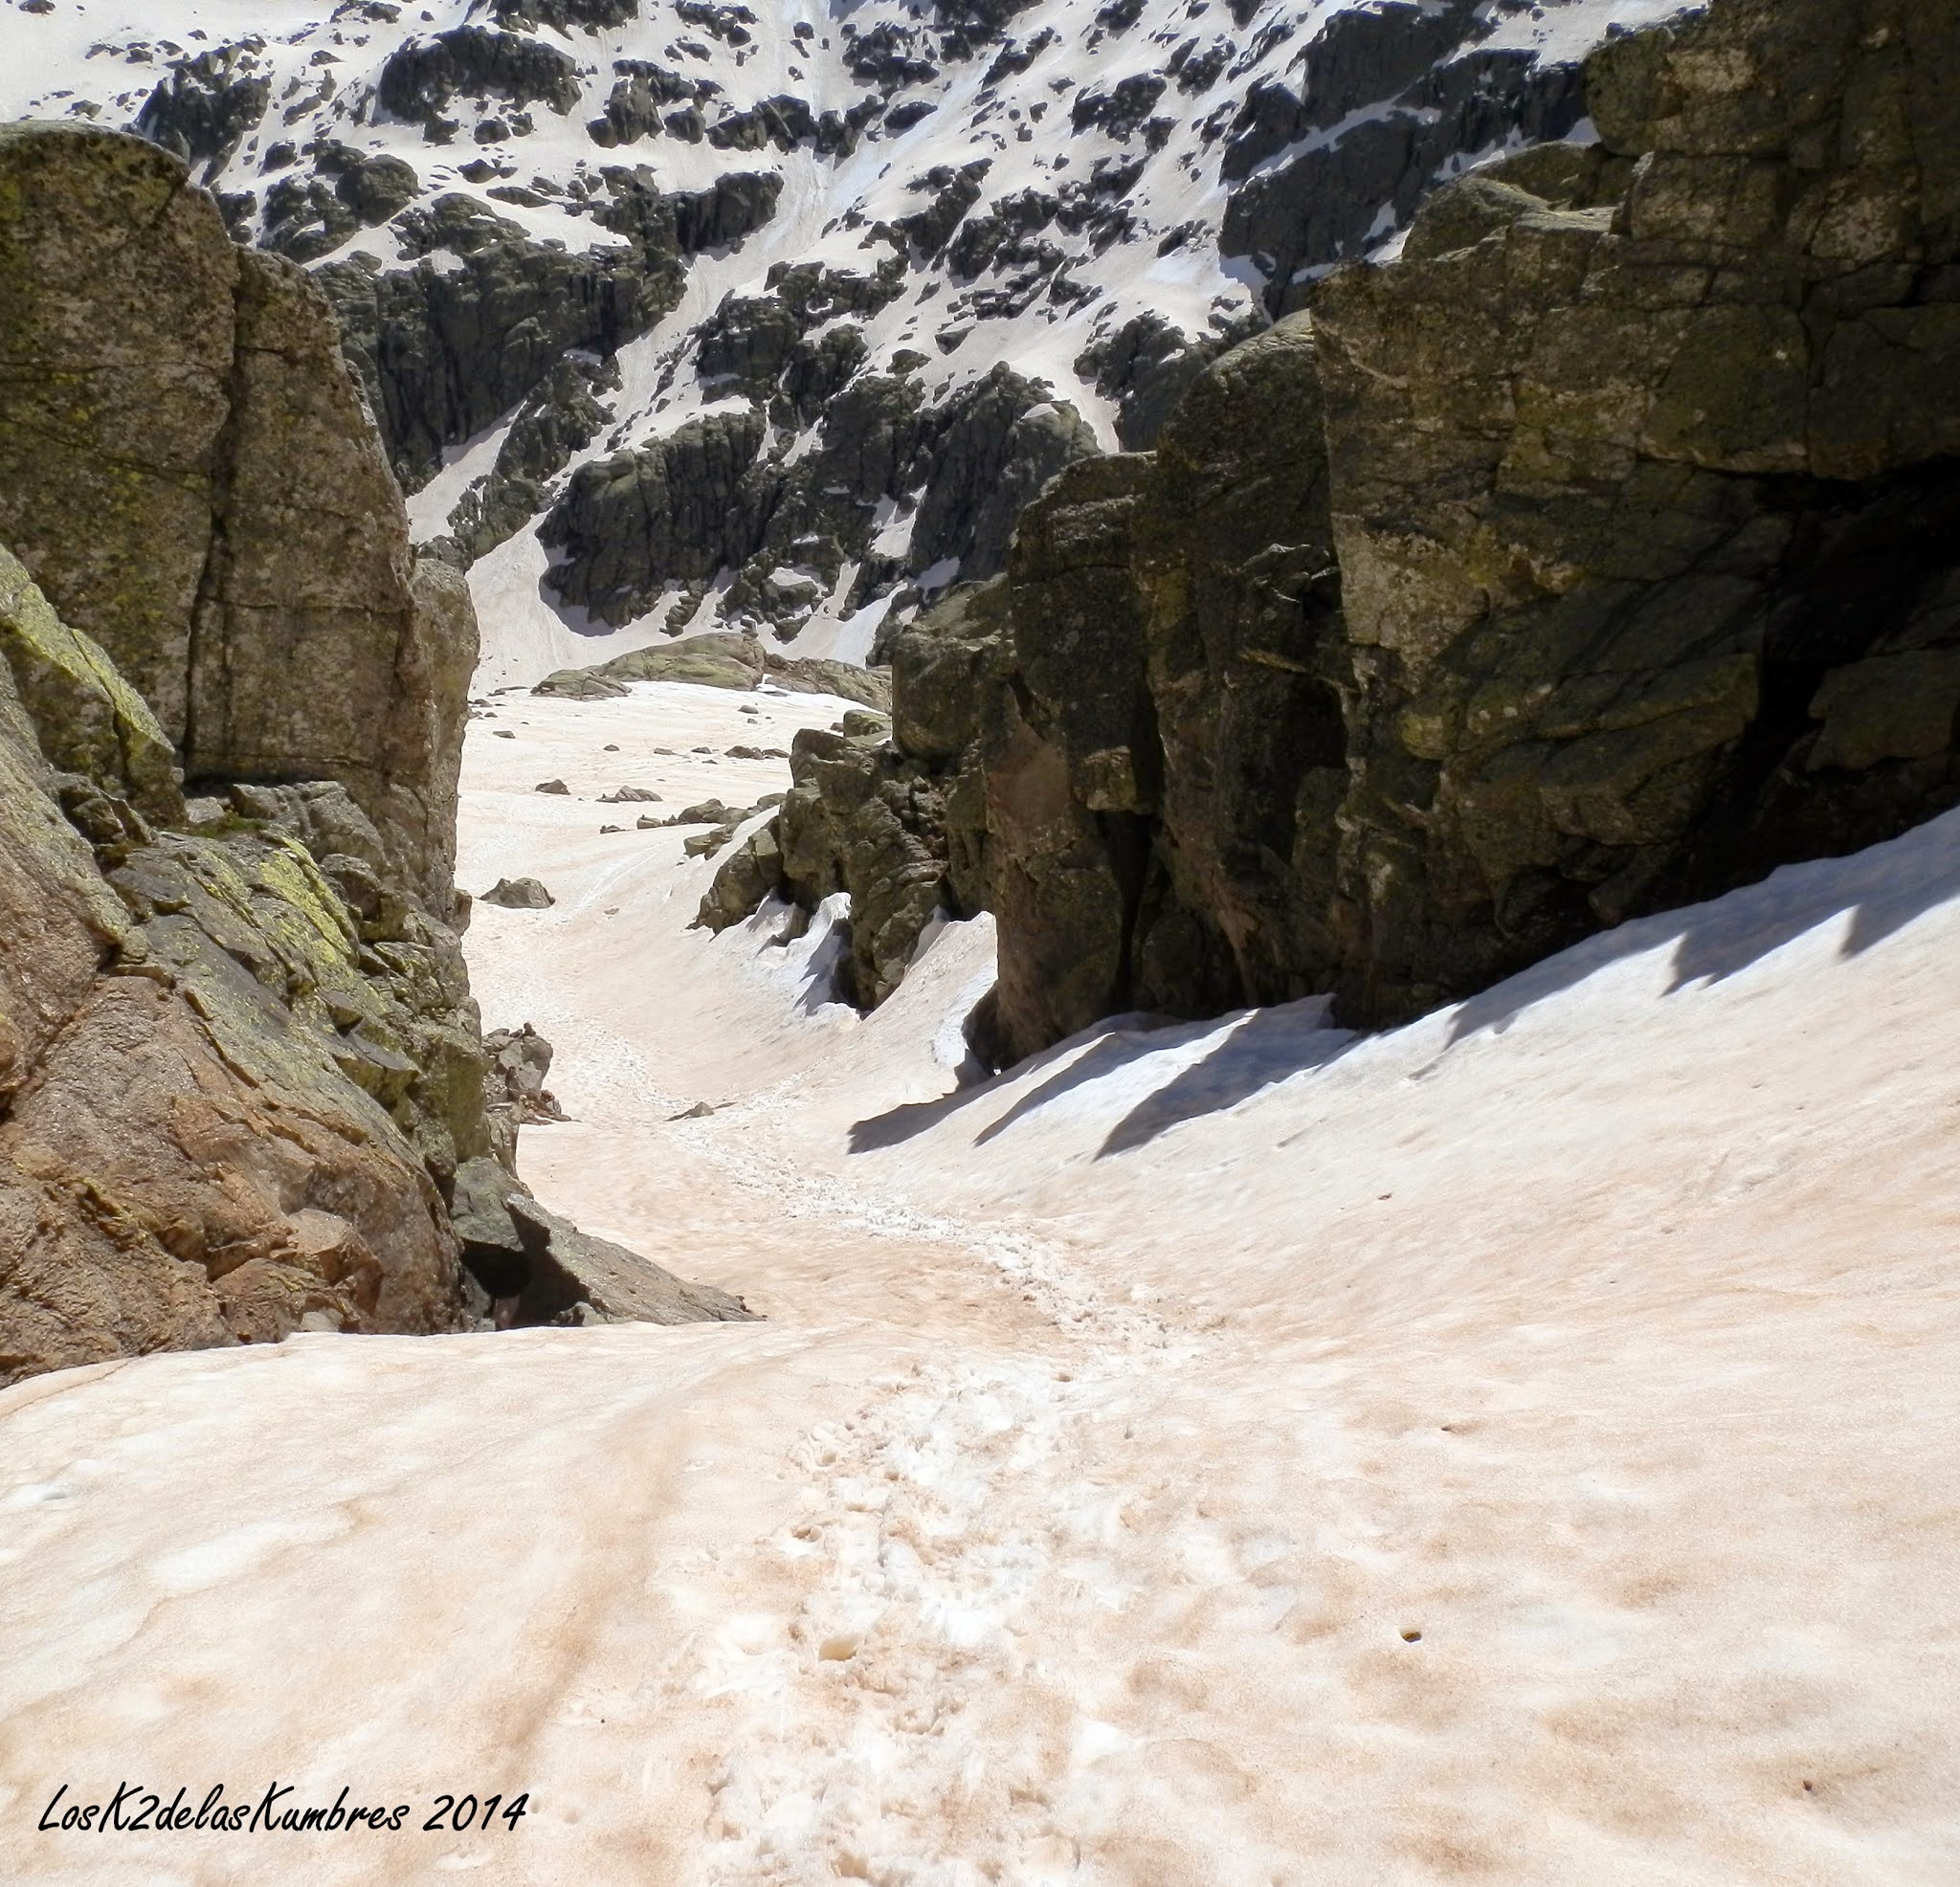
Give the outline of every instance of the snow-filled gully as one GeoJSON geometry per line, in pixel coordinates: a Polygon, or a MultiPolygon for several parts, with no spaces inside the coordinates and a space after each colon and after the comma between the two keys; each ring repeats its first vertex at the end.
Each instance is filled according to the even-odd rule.
{"type": "Polygon", "coordinates": [[[1960,823],[1609,935],[1460,1010],[1368,1041],[1328,1032],[1313,1004],[1204,1024],[1112,1027],[984,1084],[957,1085],[958,1017],[985,984],[986,924],[944,928],[887,1006],[862,1020],[824,1000],[821,929],[783,945],[768,916],[716,938],[685,928],[708,874],[667,830],[600,834],[599,793],[624,784],[740,804],[782,785],[782,765],[726,756],[836,718],[840,702],[663,685],[595,704],[501,695],[466,752],[461,881],[536,874],[559,900],[545,913],[479,908],[468,943],[487,1023],[533,1022],[554,1041],[566,1123],[526,1129],[522,1158],[541,1196],[677,1270],[745,1294],[760,1324],[544,1330],[437,1340],[301,1337],[277,1348],[156,1358],[30,1383],[0,1397],[0,1581],[29,1631],[0,1658],[0,1876],[37,1882],[484,1881],[1177,1887],[1936,1887],[1960,1876],[1953,1772],[1960,1653],[1939,1567],[1960,1564],[1960,1411],[1952,1389],[1960,1043],[1949,968],[1960,942],[1960,823]],[[33,1832],[56,1784],[102,1792],[130,1773],[253,1799],[270,1783],[419,1805],[398,1835],[64,1839],[33,1832]],[[422,1832],[420,1806],[457,1790],[528,1798],[517,1829],[422,1832]]]}

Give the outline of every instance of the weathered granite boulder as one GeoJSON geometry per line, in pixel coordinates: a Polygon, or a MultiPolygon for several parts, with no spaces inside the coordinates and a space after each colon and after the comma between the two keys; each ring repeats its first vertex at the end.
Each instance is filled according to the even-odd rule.
{"type": "Polygon", "coordinates": [[[851,896],[850,948],[839,995],[869,1010],[899,987],[924,929],[936,915],[970,916],[990,903],[982,755],[983,722],[1005,631],[1004,584],[961,587],[902,633],[895,645],[891,685],[892,717],[868,709],[849,712],[835,729],[805,729],[791,742],[791,786],[776,815],[731,851],[704,896],[695,921],[717,932],[752,915],[771,894],[784,896],[810,911],[839,890],[851,896]]]}
{"type": "Polygon", "coordinates": [[[342,364],[332,317],[317,288],[293,265],[234,247],[210,196],[187,187],[182,163],[144,141],[72,125],[0,127],[0,334],[19,369],[0,384],[0,530],[63,619],[93,637],[150,704],[191,779],[339,778],[400,851],[403,865],[433,899],[447,897],[457,740],[477,638],[466,593],[444,572],[414,566],[398,496],[361,401],[342,364]]]}
{"type": "Polygon", "coordinates": [[[851,947],[843,994],[867,1010],[884,1000],[902,982],[924,926],[941,907],[947,867],[944,798],[933,780],[885,742],[882,729],[863,736],[804,728],[792,739],[792,785],[776,819],[783,878],[811,908],[832,893],[846,890],[852,897],[851,947]]]}
{"type": "Polygon", "coordinates": [[[503,908],[523,910],[539,910],[548,908],[555,903],[555,899],[542,881],[532,877],[522,877],[514,880],[503,877],[479,896],[479,901],[503,908]]]}
{"type": "Polygon", "coordinates": [[[1940,75],[1960,70],[1960,6],[1953,0],[1726,0],[1696,18],[1608,43],[1586,67],[1598,148],[1526,153],[1452,187],[1418,219],[1401,267],[1337,276],[1314,300],[1346,634],[1325,679],[1343,694],[1348,740],[1328,978],[1350,1016],[1389,1020],[1474,989],[1606,923],[1745,881],[1786,860],[1857,849],[1960,800],[1960,640],[1954,615],[1960,487],[1960,100],[1940,75]]]}
{"type": "Polygon", "coordinates": [[[712,1286],[690,1283],[617,1245],[584,1232],[533,1199],[496,1161],[486,1159],[474,1162],[457,1175],[456,1220],[466,1260],[490,1291],[499,1326],[634,1322],[666,1323],[754,1321],[743,1300],[712,1286]]]}
{"type": "MultiPolygon", "coordinates": [[[[568,1118],[546,1083],[554,1054],[552,1045],[527,1022],[516,1030],[497,1030],[483,1036],[485,1064],[481,1085],[491,1156],[507,1173],[514,1172],[518,1136],[523,1125],[560,1121],[568,1118]]],[[[458,1169],[457,1188],[464,1186],[464,1169],[458,1169]]]]}
{"type": "Polygon", "coordinates": [[[603,621],[618,624],[644,613],[671,582],[706,581],[724,566],[740,565],[759,546],[768,516],[761,486],[751,475],[768,430],[762,413],[715,411],[690,421],[666,437],[581,467],[539,533],[542,542],[566,553],[546,580],[563,601],[583,607],[603,621]]]}
{"type": "Polygon", "coordinates": [[[555,672],[534,686],[533,694],[577,699],[613,699],[625,695],[631,682],[667,680],[746,691],[756,688],[765,671],[764,652],[752,636],[713,631],[670,644],[634,651],[589,668],[555,672]]]}
{"type": "Polygon", "coordinates": [[[774,650],[765,651],[751,632],[714,631],[688,635],[673,643],[634,651],[588,668],[557,671],[534,686],[533,694],[575,699],[601,699],[621,698],[634,681],[676,681],[747,691],[767,684],[792,693],[835,695],[882,711],[890,702],[890,677],[885,672],[828,658],[789,657],[774,650]]]}

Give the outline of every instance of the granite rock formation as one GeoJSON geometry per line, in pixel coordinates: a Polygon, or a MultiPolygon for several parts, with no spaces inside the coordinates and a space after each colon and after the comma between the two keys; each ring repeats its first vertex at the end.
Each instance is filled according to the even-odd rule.
{"type": "Polygon", "coordinates": [[[789,656],[764,646],[753,633],[715,630],[688,636],[673,644],[634,651],[589,668],[558,671],[536,685],[533,694],[575,699],[618,699],[636,681],[670,680],[746,691],[771,685],[791,693],[828,694],[880,709],[889,704],[890,679],[884,672],[829,658],[789,656]]]}
{"type": "MultiPolygon", "coordinates": [[[[453,1223],[459,1174],[508,1168],[516,1126],[501,1107],[456,933],[469,907],[452,886],[457,773],[477,623],[460,576],[412,556],[401,501],[319,290],[291,263],[234,248],[216,206],[153,144],[68,126],[0,130],[0,348],[18,368],[0,390],[0,529],[18,550],[0,549],[0,1380],[140,1351],[279,1338],[297,1329],[425,1332],[542,1316],[635,1315],[630,1254],[601,1248],[586,1298],[576,1292],[583,1235],[536,1208],[542,1237],[492,1264],[453,1223]]],[[[641,1269],[663,1315],[743,1316],[739,1303],[641,1269]]]]}
{"type": "MultiPolygon", "coordinates": [[[[692,462],[697,423],[739,416],[767,428],[724,532],[645,532],[635,545],[550,561],[568,587],[546,591],[581,630],[706,605],[713,627],[820,637],[882,600],[896,624],[947,586],[999,571],[1015,513],[1059,467],[1102,441],[1145,451],[1195,374],[1232,344],[1303,301],[1328,268],[1392,243],[1427,194],[1482,154],[1573,131],[1585,108],[1576,59],[1630,8],[1650,17],[1655,0],[1333,0],[1305,9],[1252,0],[1199,13],[1173,0],[936,6],[869,0],[828,25],[714,0],[479,0],[439,8],[319,6],[194,48],[107,23],[80,60],[66,42],[34,77],[40,9],[23,11],[21,74],[0,85],[11,110],[123,122],[200,166],[235,237],[313,268],[335,306],[396,477],[418,492],[474,440],[498,461],[417,528],[457,568],[542,529],[556,547],[611,544],[635,493],[653,492],[662,456],[692,462]],[[746,250],[720,305],[679,311],[698,255],[746,250]],[[661,327],[626,374],[614,357],[661,327]],[[706,579],[682,569],[726,553],[706,579]]],[[[495,583],[536,558],[528,545],[501,559],[495,583]]]]}
{"type": "Polygon", "coordinates": [[[1957,0],[1720,0],[1701,13],[1606,44],[1583,75],[1599,144],[1547,145],[1492,163],[1437,191],[1416,216],[1400,261],[1335,273],[1301,313],[1207,366],[1165,423],[1153,455],[1071,467],[1021,516],[980,724],[986,811],[943,843],[984,847],[1002,955],[992,1039],[1009,1059],[1125,1007],[1194,1014],[1330,991],[1343,1020],[1378,1026],[1471,994],[1600,928],[1750,881],[1781,863],[1866,847],[1960,801],[1960,144],[1957,0]]]}
{"type": "MultiPolygon", "coordinates": [[[[632,622],[679,588],[690,615],[719,570],[735,573],[719,603],[724,621],[791,636],[855,565],[847,602],[852,608],[895,584],[955,568],[971,580],[1000,569],[1017,512],[1063,464],[1097,452],[1093,430],[1046,385],[1001,366],[928,408],[917,379],[862,374],[823,406],[812,452],[797,454],[792,433],[773,431],[767,407],[713,411],[651,442],[580,467],[538,535],[562,555],[546,581],[559,598],[610,624],[632,622]],[[882,520],[902,505],[914,513],[906,554],[882,559],[874,548],[882,520]]],[[[747,317],[722,329],[736,376],[779,354],[789,417],[822,381],[821,357],[797,354],[793,319],[778,329],[747,317]],[[797,381],[798,362],[809,362],[814,380],[797,381]]]]}
{"type": "Polygon", "coordinates": [[[233,245],[212,197],[188,186],[183,164],[139,139],[66,126],[0,126],[0,327],[16,368],[0,387],[0,531],[64,621],[96,640],[155,713],[191,782],[333,778],[345,785],[425,896],[443,909],[453,855],[453,808],[465,687],[477,650],[473,610],[453,572],[414,561],[396,488],[340,357],[335,328],[321,291],[294,265],[233,245]]]}

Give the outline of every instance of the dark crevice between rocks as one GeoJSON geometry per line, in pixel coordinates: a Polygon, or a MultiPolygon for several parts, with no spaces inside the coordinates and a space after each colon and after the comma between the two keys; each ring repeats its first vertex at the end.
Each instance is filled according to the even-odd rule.
{"type": "MultiPolygon", "coordinates": [[[[1680,864],[1640,898],[1638,913],[1698,900],[1806,856],[1849,854],[1892,835],[1899,825],[1882,793],[1826,795],[1804,777],[1821,727],[1812,709],[1830,673],[1884,648],[1887,633],[1915,620],[1934,585],[1950,574],[1954,544],[1960,544],[1960,461],[1944,459],[1872,484],[1787,480],[1787,502],[1800,514],[1762,627],[1761,708],[1726,766],[1725,777],[1680,864]]],[[[1960,773],[1945,788],[1945,803],[1960,803],[1960,773]]],[[[1949,731],[1947,756],[1960,751],[1960,737],[1949,731]]],[[[1948,756],[1933,763],[1956,774],[1948,756]]],[[[1937,792],[1926,816],[1940,809],[1937,792]]]]}
{"type": "Polygon", "coordinates": [[[178,738],[179,753],[189,767],[199,750],[198,674],[206,652],[209,623],[223,608],[222,598],[229,580],[231,553],[229,520],[232,507],[236,441],[244,401],[244,282],[241,273],[233,283],[232,356],[225,386],[226,414],[212,447],[210,538],[189,618],[184,669],[184,717],[178,738]]]}

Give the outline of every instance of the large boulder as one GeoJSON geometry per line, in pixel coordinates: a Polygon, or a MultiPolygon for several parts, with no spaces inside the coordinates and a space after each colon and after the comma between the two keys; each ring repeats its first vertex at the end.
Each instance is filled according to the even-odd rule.
{"type": "Polygon", "coordinates": [[[668,1324],[702,1321],[748,1321],[755,1318],[741,1299],[716,1288],[690,1283],[617,1245],[584,1232],[533,1199],[497,1162],[487,1159],[472,1163],[457,1175],[455,1217],[466,1259],[491,1293],[500,1325],[596,1324],[636,1321],[668,1324]]]}
{"type": "Polygon", "coordinates": [[[317,287],[290,263],[235,248],[211,197],[187,187],[183,163],[142,140],[79,127],[30,123],[0,128],[0,332],[14,368],[0,385],[0,530],[60,616],[98,643],[155,712],[191,779],[339,778],[399,850],[402,864],[433,900],[445,900],[453,854],[450,804],[477,631],[466,594],[438,572],[418,582],[404,514],[371,422],[342,362],[334,321],[317,287]]]}
{"type": "Polygon", "coordinates": [[[1726,0],[1675,25],[1608,42],[1586,68],[1598,147],[1528,152],[1451,186],[1416,221],[1401,266],[1336,276],[1313,300],[1346,633],[1323,676],[1344,698],[1347,771],[1327,976],[1350,1016],[1388,1021],[1479,988],[1603,924],[1748,880],[1781,862],[1869,845],[1960,800],[1960,640],[1954,614],[1960,493],[1960,105],[1946,80],[1960,56],[1957,0],[1726,0]]]}
{"type": "Polygon", "coordinates": [[[888,744],[881,726],[859,735],[819,728],[799,730],[791,744],[792,784],[777,818],[782,877],[810,909],[838,890],[851,894],[851,947],[841,994],[863,1009],[882,1002],[904,977],[922,930],[944,903],[947,867],[944,796],[934,779],[888,744]]]}
{"type": "MultiPolygon", "coordinates": [[[[791,755],[792,785],[775,815],[734,847],[703,896],[696,922],[717,932],[754,914],[770,896],[783,895],[810,913],[839,891],[851,897],[850,947],[841,968],[837,996],[869,1010],[900,987],[924,931],[937,915],[969,917],[990,904],[982,735],[1006,626],[1005,585],[960,586],[903,631],[894,644],[889,697],[895,712],[853,711],[834,729],[805,729],[794,738],[791,755]]],[[[791,682],[771,657],[770,680],[791,682]]]]}

